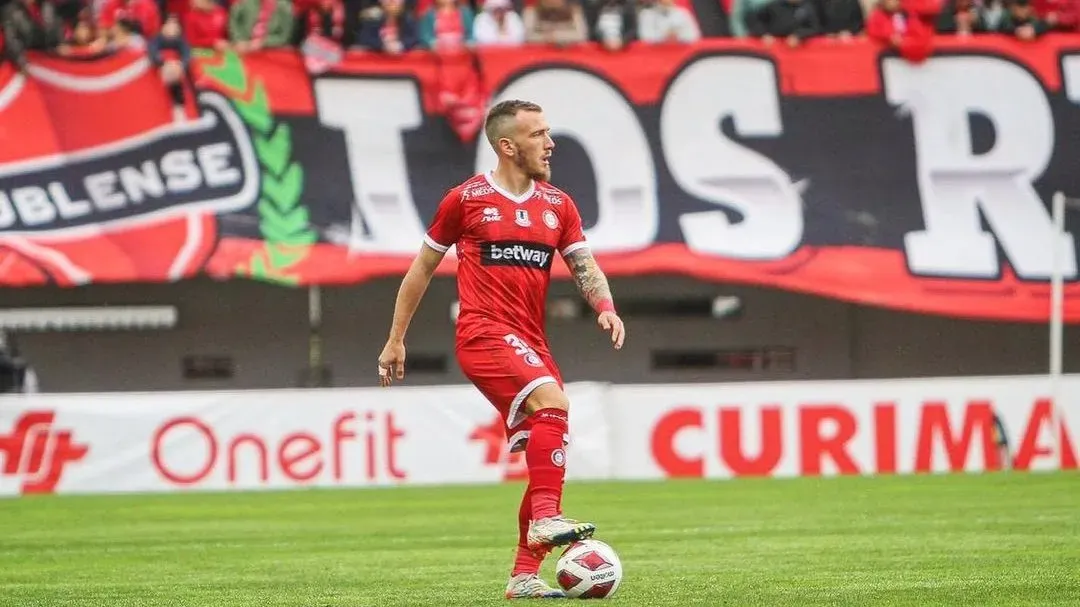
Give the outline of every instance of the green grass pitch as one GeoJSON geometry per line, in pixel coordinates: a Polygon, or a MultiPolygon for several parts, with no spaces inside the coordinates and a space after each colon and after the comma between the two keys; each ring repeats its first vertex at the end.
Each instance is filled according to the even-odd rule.
{"type": "MultiPolygon", "coordinates": [[[[623,560],[626,578],[611,604],[648,606],[783,605],[1080,605],[1080,476],[1074,473],[994,475],[620,483],[568,483],[564,505],[568,515],[597,522],[599,538],[613,545],[623,560]]],[[[77,497],[42,497],[0,500],[0,606],[318,607],[327,606],[476,606],[508,604],[501,596],[512,558],[520,483],[505,486],[77,497]]],[[[548,557],[543,573],[552,583],[555,558],[548,557]]]]}

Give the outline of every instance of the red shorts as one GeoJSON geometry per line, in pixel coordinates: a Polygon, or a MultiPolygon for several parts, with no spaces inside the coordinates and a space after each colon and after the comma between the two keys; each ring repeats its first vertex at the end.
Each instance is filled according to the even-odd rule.
{"type": "Polygon", "coordinates": [[[532,344],[512,333],[493,332],[472,337],[458,344],[456,349],[459,365],[466,376],[498,411],[503,418],[507,437],[512,451],[521,450],[528,435],[524,401],[535,388],[546,383],[557,383],[561,389],[563,385],[560,372],[545,344],[532,344]]]}

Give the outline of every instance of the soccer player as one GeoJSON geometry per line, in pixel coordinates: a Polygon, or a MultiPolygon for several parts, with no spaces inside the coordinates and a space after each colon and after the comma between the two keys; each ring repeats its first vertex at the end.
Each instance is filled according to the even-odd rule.
{"type": "Polygon", "coordinates": [[[449,247],[457,245],[459,313],[456,329],[456,356],[465,375],[502,415],[511,452],[524,451],[530,477],[518,513],[519,534],[515,562],[505,594],[507,598],[559,598],[565,593],[548,585],[537,575],[544,557],[555,547],[593,536],[595,525],[564,517],[561,510],[568,428],[568,401],[558,367],[551,355],[544,330],[546,299],[555,250],[563,256],[582,295],[596,312],[599,326],[610,333],[614,349],[622,348],[626,330],[615,309],[607,280],[590,253],[576,205],[568,195],[548,183],[554,142],[540,106],[527,101],[511,100],[494,105],[485,119],[485,135],[499,157],[495,171],[477,175],[450,190],[441,201],[419,251],[399,288],[389,338],[378,360],[381,386],[404,379],[405,333],[432,276],[449,247]]]}

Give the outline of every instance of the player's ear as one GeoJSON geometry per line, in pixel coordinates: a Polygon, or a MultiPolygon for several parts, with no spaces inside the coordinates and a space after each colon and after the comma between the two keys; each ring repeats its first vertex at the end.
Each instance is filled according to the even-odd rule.
{"type": "Polygon", "coordinates": [[[515,150],[514,144],[511,139],[504,137],[497,140],[499,151],[504,154],[508,156],[514,156],[515,150]]]}

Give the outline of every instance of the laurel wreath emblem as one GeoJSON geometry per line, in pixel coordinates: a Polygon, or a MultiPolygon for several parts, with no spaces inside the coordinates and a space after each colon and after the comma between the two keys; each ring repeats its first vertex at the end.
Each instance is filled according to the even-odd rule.
{"type": "MultiPolygon", "coordinates": [[[[234,51],[225,51],[218,65],[206,64],[202,73],[226,91],[238,114],[248,127],[261,170],[260,198],[257,207],[260,231],[264,239],[262,246],[253,252],[249,260],[237,266],[236,274],[271,282],[295,284],[300,280],[294,268],[307,257],[317,237],[309,222],[308,208],[300,203],[304,182],[304,168],[292,158],[292,139],[289,124],[274,121],[265,88],[260,80],[249,81],[243,63],[234,51]]],[[[213,51],[204,51],[199,56],[213,58],[213,51]]]]}

